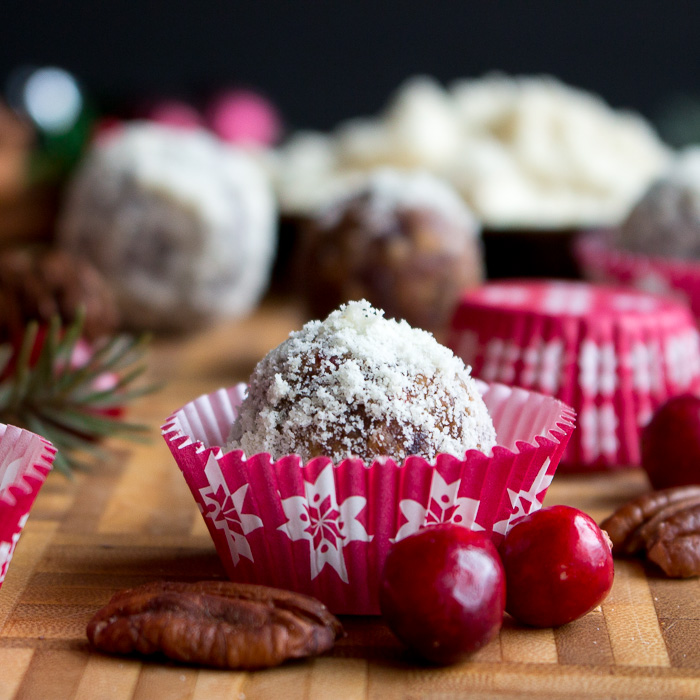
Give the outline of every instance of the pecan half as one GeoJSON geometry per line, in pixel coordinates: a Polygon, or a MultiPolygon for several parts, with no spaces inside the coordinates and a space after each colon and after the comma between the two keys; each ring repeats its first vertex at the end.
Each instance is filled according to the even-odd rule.
{"type": "Polygon", "coordinates": [[[611,539],[614,553],[624,553],[633,554],[642,547],[637,541],[632,542],[632,537],[639,527],[669,505],[694,497],[700,497],[700,486],[687,486],[649,492],[626,503],[600,524],[601,528],[606,530],[611,539]]]}
{"type": "Polygon", "coordinates": [[[87,636],[92,645],[105,652],[121,654],[137,653],[145,655],[160,654],[178,661],[223,668],[254,669],[277,665],[286,660],[319,654],[331,649],[336,639],[345,635],[340,622],[316,599],[300,594],[259,585],[209,581],[196,583],[156,582],[116,593],[108,604],[96,613],[87,626],[87,636]]]}
{"type": "Polygon", "coordinates": [[[671,515],[662,521],[646,544],[648,558],[661,567],[668,576],[675,577],[690,577],[700,575],[700,502],[696,502],[684,509],[671,515]]]}
{"type": "Polygon", "coordinates": [[[648,559],[658,565],[669,577],[688,577],[700,575],[700,486],[683,486],[648,493],[625,504],[601,523],[601,528],[607,531],[613,543],[613,553],[618,554],[635,554],[644,551],[648,559]]]}

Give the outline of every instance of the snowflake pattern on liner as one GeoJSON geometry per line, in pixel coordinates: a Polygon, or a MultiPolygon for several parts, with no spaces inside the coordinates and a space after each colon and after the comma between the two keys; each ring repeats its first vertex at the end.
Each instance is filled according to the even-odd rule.
{"type": "Polygon", "coordinates": [[[521,385],[527,388],[533,387],[553,395],[558,391],[562,376],[562,371],[564,360],[564,344],[561,339],[555,338],[547,342],[541,339],[534,339],[533,344],[522,351],[522,357],[523,367],[521,375],[521,385]]]}
{"type": "Polygon", "coordinates": [[[585,460],[594,461],[602,455],[609,460],[613,460],[620,446],[620,441],[617,434],[619,423],[614,405],[609,401],[600,406],[592,405],[585,406],[579,410],[579,428],[581,432],[581,445],[585,460]]]}
{"type": "Polygon", "coordinates": [[[520,355],[521,349],[515,342],[493,337],[486,345],[484,352],[484,365],[480,375],[483,380],[489,382],[497,381],[505,383],[512,383],[515,378],[515,365],[520,355]]]}
{"type": "Polygon", "coordinates": [[[207,510],[203,512],[204,516],[210,520],[217,529],[223,530],[235,566],[242,556],[253,562],[254,558],[249,544],[247,540],[247,535],[254,530],[263,527],[263,521],[258,516],[243,512],[246,495],[249,485],[245,484],[231,494],[216,458],[213,453],[209,455],[205,470],[210,486],[200,489],[200,494],[207,510]]]}
{"type": "Polygon", "coordinates": [[[436,469],[432,477],[427,507],[421,502],[411,499],[404,499],[399,502],[399,508],[406,521],[399,529],[393,541],[399,541],[423,527],[446,522],[453,522],[475,530],[484,530],[475,521],[480,502],[475,499],[457,496],[463,480],[459,479],[448,484],[436,469]]]}
{"type": "Polygon", "coordinates": [[[612,342],[608,343],[600,343],[590,340],[584,340],[581,344],[579,355],[579,383],[586,396],[609,396],[613,394],[617,386],[617,355],[615,347],[612,342]]]}
{"type": "Polygon", "coordinates": [[[367,499],[360,496],[351,496],[338,504],[332,465],[328,465],[319,474],[314,482],[304,480],[305,496],[294,496],[280,500],[288,521],[278,528],[293,541],[308,541],[310,554],[311,580],[315,579],[327,564],[333,568],[344,583],[349,582],[343,550],[351,541],[369,542],[373,539],[356,517],[367,505],[367,499]]]}
{"type": "Polygon", "coordinates": [[[17,530],[12,536],[11,541],[0,541],[0,585],[4,580],[10,563],[22,530],[28,519],[28,514],[24,514],[18,523],[17,530]]]}
{"type": "Polygon", "coordinates": [[[523,516],[540,509],[542,505],[538,496],[548,488],[552,481],[554,473],[547,473],[551,462],[547,457],[529,489],[516,492],[508,487],[507,492],[511,501],[512,511],[508,518],[495,523],[493,527],[493,531],[505,535],[509,528],[511,523],[523,516]]]}

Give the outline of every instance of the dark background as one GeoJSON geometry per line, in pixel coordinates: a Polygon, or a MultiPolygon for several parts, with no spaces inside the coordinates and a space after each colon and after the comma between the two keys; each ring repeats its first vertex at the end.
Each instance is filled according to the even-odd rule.
{"type": "Polygon", "coordinates": [[[431,74],[445,83],[459,77],[476,77],[495,69],[514,74],[551,73],[568,83],[599,93],[612,105],[637,109],[658,123],[679,95],[698,96],[700,89],[700,2],[615,2],[560,0],[543,1],[449,0],[385,2],[367,0],[302,2],[279,0],[172,2],[99,0],[76,2],[61,0],[0,0],[0,80],[19,64],[55,64],[74,71],[101,106],[116,110],[142,97],[175,96],[202,101],[212,90],[229,85],[247,85],[263,91],[276,102],[290,127],[328,128],[347,117],[377,112],[404,78],[417,73],[431,74]]]}

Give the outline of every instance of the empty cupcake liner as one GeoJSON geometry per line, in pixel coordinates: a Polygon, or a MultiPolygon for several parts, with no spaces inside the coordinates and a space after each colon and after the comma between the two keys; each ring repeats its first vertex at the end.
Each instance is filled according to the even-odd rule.
{"type": "Polygon", "coordinates": [[[618,249],[612,244],[610,232],[602,231],[592,231],[581,234],[574,243],[574,252],[583,275],[591,281],[618,284],[682,299],[689,305],[696,319],[700,317],[700,262],[695,261],[643,255],[618,249]]]}
{"type": "Polygon", "coordinates": [[[486,381],[499,381],[555,396],[576,410],[578,426],[562,458],[561,470],[578,471],[623,468],[640,464],[639,435],[655,409],[673,395],[700,388],[700,341],[690,309],[674,300],[633,290],[570,282],[514,280],[490,284],[464,295],[452,320],[449,345],[471,367],[474,375],[486,381]]]}
{"type": "Polygon", "coordinates": [[[516,518],[539,508],[574,427],[574,413],[554,398],[501,385],[483,386],[484,399],[494,421],[499,441],[491,456],[470,450],[464,460],[440,454],[433,464],[420,457],[408,457],[402,465],[381,457],[368,466],[358,459],[347,459],[336,465],[322,456],[303,464],[296,454],[274,461],[268,453],[247,457],[239,450],[224,453],[222,447],[246,390],[245,384],[200,397],[172,415],[161,431],[198,505],[227,573],[232,580],[272,585],[316,596],[337,614],[377,614],[379,577],[390,545],[426,525],[449,521],[487,532],[497,544],[516,518]]]}
{"type": "Polygon", "coordinates": [[[38,435],[11,425],[0,424],[0,586],[2,585],[16,546],[35,499],[53,465],[56,449],[46,440],[38,435]]]}

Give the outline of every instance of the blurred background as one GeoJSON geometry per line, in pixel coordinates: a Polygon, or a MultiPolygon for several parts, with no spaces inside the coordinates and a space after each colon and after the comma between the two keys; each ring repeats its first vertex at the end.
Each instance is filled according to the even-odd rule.
{"type": "MultiPolygon", "coordinates": [[[[573,248],[575,236],[586,229],[617,229],[682,148],[700,142],[699,4],[691,2],[462,2],[298,2],[263,0],[252,2],[64,2],[3,0],[0,34],[0,248],[39,244],[87,259],[116,295],[114,319],[151,330],[194,328],[222,317],[238,317],[251,311],[270,289],[301,297],[312,314],[322,316],[330,307],[358,294],[419,325],[443,331],[459,291],[490,278],[515,276],[604,277],[610,270],[584,270],[573,248]],[[363,223],[362,201],[339,211],[331,235],[318,223],[323,209],[363,189],[382,193],[384,205],[415,212],[413,218],[397,217],[378,234],[363,223]],[[381,168],[426,173],[430,182],[397,176],[372,178],[381,168]],[[446,214],[449,197],[459,197],[468,210],[458,222],[446,214]]],[[[50,295],[45,279],[40,292],[23,290],[13,309],[19,320],[50,295]]],[[[0,259],[0,291],[17,296],[19,268],[0,259]]],[[[63,284],[74,277],[75,263],[62,258],[63,284]]],[[[663,290],[669,281],[646,275],[642,284],[663,290]]],[[[87,292],[70,292],[74,307],[87,292]]],[[[637,245],[637,226],[628,240],[637,245]]]]}
{"type": "Polygon", "coordinates": [[[657,121],[679,100],[697,100],[700,90],[698,85],[700,5],[690,1],[623,0],[613,3],[594,0],[583,3],[498,1],[374,2],[368,0],[317,2],[274,0],[231,2],[213,0],[169,2],[149,0],[126,2],[117,0],[52,2],[48,0],[4,0],[0,47],[0,74],[6,78],[19,65],[60,65],[78,76],[91,96],[108,109],[123,109],[129,101],[158,94],[202,100],[208,92],[230,84],[254,86],[277,103],[289,127],[326,129],[351,116],[376,112],[404,78],[422,72],[446,82],[498,69],[511,74],[553,74],[565,82],[602,95],[612,106],[634,108],[657,121]]]}

